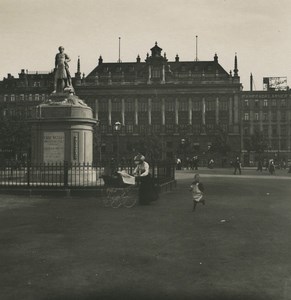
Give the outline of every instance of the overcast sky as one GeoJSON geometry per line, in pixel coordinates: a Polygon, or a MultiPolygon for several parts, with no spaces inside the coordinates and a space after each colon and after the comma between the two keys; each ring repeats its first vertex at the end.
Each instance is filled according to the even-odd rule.
{"type": "Polygon", "coordinates": [[[0,0],[0,80],[9,73],[16,77],[22,68],[31,71],[50,71],[54,66],[54,58],[60,45],[65,46],[65,51],[71,58],[70,68],[72,73],[76,72],[78,55],[81,60],[81,72],[88,74],[96,65],[101,54],[105,62],[116,62],[118,58],[118,37],[121,37],[121,61],[126,62],[135,61],[138,53],[143,61],[156,40],[166,54],[169,61],[173,61],[177,53],[182,61],[193,61],[196,55],[195,36],[198,35],[198,59],[202,61],[213,60],[214,53],[218,54],[219,62],[226,71],[234,69],[234,56],[237,51],[239,74],[245,90],[249,90],[249,75],[253,73],[255,90],[261,90],[263,77],[275,76],[273,77],[287,76],[289,87],[291,83],[291,0],[272,1],[266,0],[112,0],[0,0]]]}

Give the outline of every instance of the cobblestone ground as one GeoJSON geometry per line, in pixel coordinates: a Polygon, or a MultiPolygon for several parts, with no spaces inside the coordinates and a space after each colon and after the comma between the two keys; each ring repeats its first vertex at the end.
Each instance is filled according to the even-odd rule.
{"type": "Polygon", "coordinates": [[[258,174],[254,169],[244,169],[242,175],[233,175],[231,169],[219,170],[200,169],[199,172],[206,189],[206,206],[198,205],[194,214],[191,210],[192,206],[191,196],[188,190],[195,171],[187,170],[177,172],[177,189],[161,194],[160,199],[148,206],[139,206],[129,209],[123,208],[117,209],[105,208],[99,198],[58,198],[10,196],[0,195],[0,280],[1,284],[0,299],[8,300],[17,299],[39,300],[46,299],[60,300],[67,299],[205,299],[269,299],[282,300],[291,299],[290,218],[291,208],[291,177],[286,170],[279,170],[273,177],[266,173],[258,174]]]}

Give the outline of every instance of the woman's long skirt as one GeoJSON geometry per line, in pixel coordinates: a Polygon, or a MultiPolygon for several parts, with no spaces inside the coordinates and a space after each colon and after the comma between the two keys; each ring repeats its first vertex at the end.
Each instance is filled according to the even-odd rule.
{"type": "Polygon", "coordinates": [[[157,200],[158,196],[158,194],[154,186],[153,181],[151,177],[151,175],[146,175],[148,176],[140,177],[139,196],[139,204],[144,205],[150,204],[150,202],[157,200]]]}

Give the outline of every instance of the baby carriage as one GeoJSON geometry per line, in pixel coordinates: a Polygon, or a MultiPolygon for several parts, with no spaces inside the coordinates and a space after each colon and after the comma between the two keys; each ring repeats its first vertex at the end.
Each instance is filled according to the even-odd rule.
{"type": "Polygon", "coordinates": [[[117,172],[111,176],[102,176],[106,189],[106,196],[103,200],[104,205],[107,207],[112,206],[110,207],[117,208],[123,206],[127,208],[130,208],[136,205],[137,201],[137,193],[135,177],[128,174],[123,170],[117,172]]]}

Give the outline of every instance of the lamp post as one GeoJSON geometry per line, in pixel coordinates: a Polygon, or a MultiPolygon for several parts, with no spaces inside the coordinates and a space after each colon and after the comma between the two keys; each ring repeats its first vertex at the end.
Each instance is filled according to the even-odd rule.
{"type": "Polygon", "coordinates": [[[184,166],[186,166],[185,159],[185,143],[186,141],[183,137],[181,140],[182,154],[182,166],[186,167],[184,166]]]}
{"type": "Polygon", "coordinates": [[[117,152],[116,150],[117,154],[116,152],[117,168],[119,165],[119,136],[121,129],[121,125],[122,125],[118,120],[116,123],[115,121],[114,128],[114,132],[116,133],[117,141],[117,152]]]}

